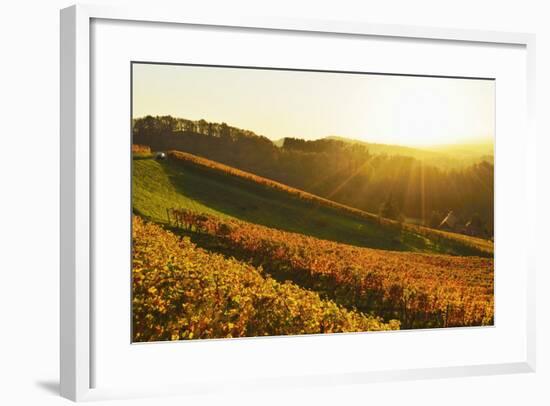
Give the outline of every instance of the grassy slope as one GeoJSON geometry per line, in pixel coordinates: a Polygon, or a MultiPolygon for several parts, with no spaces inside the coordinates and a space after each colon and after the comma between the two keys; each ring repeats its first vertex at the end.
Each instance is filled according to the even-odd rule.
{"type": "Polygon", "coordinates": [[[158,161],[151,159],[133,159],[133,207],[135,212],[156,222],[167,223],[166,208],[185,208],[198,212],[203,212],[225,217],[231,217],[283,230],[305,234],[320,238],[361,246],[400,251],[434,252],[467,255],[484,255],[468,245],[416,233],[413,229],[401,229],[351,215],[347,215],[328,207],[316,206],[282,191],[263,188],[251,181],[230,176],[210,170],[205,170],[195,165],[185,166],[172,160],[158,161]]]}

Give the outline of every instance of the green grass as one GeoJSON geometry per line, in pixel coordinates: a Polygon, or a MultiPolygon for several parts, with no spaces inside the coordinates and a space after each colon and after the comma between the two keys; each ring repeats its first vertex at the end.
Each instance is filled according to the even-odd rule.
{"type": "Polygon", "coordinates": [[[135,213],[158,223],[168,224],[167,208],[184,208],[198,212],[202,212],[224,217],[234,218],[283,230],[305,234],[324,239],[360,246],[390,250],[445,253],[461,255],[483,255],[471,247],[439,239],[435,240],[398,226],[391,226],[345,214],[329,207],[322,207],[300,199],[279,190],[267,189],[252,181],[236,178],[223,173],[218,173],[195,166],[187,166],[170,159],[161,161],[141,158],[133,160],[133,209],[135,213]]]}

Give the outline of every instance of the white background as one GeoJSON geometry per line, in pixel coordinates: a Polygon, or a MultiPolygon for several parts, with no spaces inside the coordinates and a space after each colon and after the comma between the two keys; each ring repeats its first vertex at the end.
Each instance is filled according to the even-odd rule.
{"type": "MultiPolygon", "coordinates": [[[[0,294],[0,404],[62,404],[68,402],[57,397],[58,357],[58,225],[59,183],[58,90],[59,30],[58,9],[70,2],[29,0],[2,7],[0,28],[0,105],[2,113],[2,139],[0,221],[2,290],[0,294]]],[[[328,3],[287,1],[249,2],[234,0],[225,6],[223,2],[189,2],[195,12],[350,20],[361,19],[373,22],[535,32],[538,36],[537,89],[539,144],[539,212],[540,224],[537,251],[547,254],[549,219],[541,210],[549,205],[549,195],[544,184],[550,164],[547,155],[550,144],[542,134],[550,134],[548,122],[544,120],[550,100],[550,81],[544,74],[550,71],[550,34],[544,2],[463,1],[459,2],[421,1],[341,1],[328,3]]],[[[117,404],[181,404],[186,401],[204,404],[281,404],[358,404],[382,402],[386,404],[479,404],[486,403],[511,404],[549,404],[550,358],[544,342],[550,340],[548,285],[547,261],[540,260],[538,266],[538,370],[537,374],[376,384],[320,388],[298,388],[275,392],[233,392],[190,399],[166,398],[161,402],[154,400],[117,401],[117,404]]],[[[125,2],[96,1],[100,3],[120,4],[125,2]]]]}

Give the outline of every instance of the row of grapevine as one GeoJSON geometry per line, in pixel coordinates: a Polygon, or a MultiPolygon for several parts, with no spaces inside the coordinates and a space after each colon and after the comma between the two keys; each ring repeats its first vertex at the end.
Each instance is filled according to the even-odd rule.
{"type": "Polygon", "coordinates": [[[145,145],[136,144],[132,144],[131,149],[132,153],[137,154],[151,154],[151,150],[149,146],[145,145]]]}
{"type": "Polygon", "coordinates": [[[263,274],[262,270],[241,262],[208,252],[196,247],[188,238],[181,238],[134,215],[132,224],[133,250],[133,296],[132,300],[133,322],[133,341],[138,342],[191,339],[300,334],[351,332],[399,329],[399,322],[395,320],[385,324],[381,319],[345,309],[331,301],[320,299],[318,294],[301,288],[291,283],[280,283],[263,274]]]}
{"type": "Polygon", "coordinates": [[[494,317],[493,280],[494,266],[491,258],[453,256],[387,251],[364,248],[323,240],[236,220],[220,219],[210,215],[194,213],[186,210],[171,209],[170,213],[175,225],[211,235],[236,257],[249,260],[256,266],[261,266],[275,277],[291,280],[304,287],[314,290],[348,308],[379,315],[387,319],[396,318],[400,320],[402,328],[411,328],[492,325],[494,317]]]}

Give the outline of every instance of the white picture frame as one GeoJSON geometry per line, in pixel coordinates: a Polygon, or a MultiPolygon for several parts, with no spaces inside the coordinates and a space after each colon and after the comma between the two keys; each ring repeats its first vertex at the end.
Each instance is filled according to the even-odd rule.
{"type": "MultiPolygon", "coordinates": [[[[91,25],[93,20],[187,24],[198,26],[229,27],[297,32],[313,32],[323,34],[350,34],[360,36],[421,39],[467,43],[510,44],[526,47],[527,121],[525,131],[525,141],[531,162],[524,176],[534,179],[535,135],[534,131],[535,37],[531,34],[420,27],[412,26],[371,24],[363,22],[318,21],[259,18],[230,19],[222,17],[193,17],[181,10],[160,10],[156,8],[117,8],[77,5],[61,10],[61,21],[61,202],[60,333],[60,379],[62,396],[76,401],[101,397],[143,395],[151,393],[126,388],[106,391],[94,388],[90,371],[94,363],[94,354],[91,339],[94,326],[90,293],[94,288],[91,276],[93,218],[91,173],[92,158],[91,137],[91,25]]],[[[525,358],[519,362],[512,362],[430,368],[412,368],[383,371],[371,371],[329,375],[308,375],[299,380],[298,384],[311,385],[322,384],[359,383],[375,381],[528,372],[535,370],[535,275],[534,248],[531,248],[525,268],[527,283],[525,326],[525,358]]],[[[535,185],[528,183],[529,221],[534,230],[535,185]]],[[[296,385],[296,379],[282,377],[262,382],[267,386],[296,385]]],[[[185,394],[191,390],[181,381],[182,386],[172,387],[170,393],[185,394]]],[[[259,385],[252,381],[243,386],[259,385]]],[[[159,393],[168,391],[159,387],[159,393]]],[[[528,238],[534,239],[534,232],[528,238]]]]}

